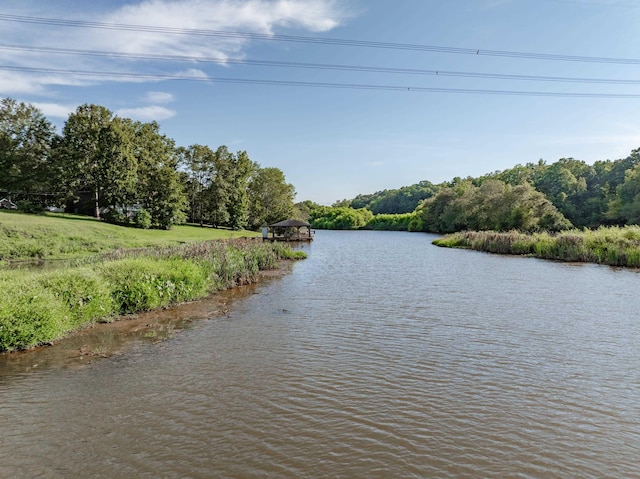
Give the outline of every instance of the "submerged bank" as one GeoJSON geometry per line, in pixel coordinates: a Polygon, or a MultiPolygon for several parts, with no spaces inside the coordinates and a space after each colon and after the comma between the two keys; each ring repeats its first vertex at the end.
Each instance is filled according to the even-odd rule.
{"type": "Polygon", "coordinates": [[[56,340],[73,331],[95,322],[113,320],[118,316],[152,309],[205,297],[213,292],[244,284],[256,283],[260,271],[276,268],[280,260],[302,258],[306,255],[281,244],[266,244],[259,241],[236,240],[232,241],[214,241],[167,247],[114,252],[99,258],[87,259],[76,265],[49,271],[28,271],[22,270],[4,271],[0,281],[0,289],[5,292],[0,298],[0,351],[10,351],[27,348],[56,340]]]}
{"type": "Polygon", "coordinates": [[[540,258],[576,262],[589,262],[614,266],[633,267],[640,267],[640,226],[626,226],[624,227],[601,227],[596,230],[571,230],[556,234],[550,234],[545,232],[528,234],[514,231],[508,232],[483,231],[479,232],[470,231],[454,233],[433,241],[436,246],[472,249],[491,253],[534,256],[540,258]]]}

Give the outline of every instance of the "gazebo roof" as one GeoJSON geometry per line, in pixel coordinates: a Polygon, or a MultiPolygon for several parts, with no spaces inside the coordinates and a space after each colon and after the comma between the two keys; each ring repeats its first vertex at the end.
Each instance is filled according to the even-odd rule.
{"type": "Polygon", "coordinates": [[[309,227],[310,225],[309,223],[304,221],[292,219],[288,219],[274,224],[269,225],[269,227],[309,227]]]}

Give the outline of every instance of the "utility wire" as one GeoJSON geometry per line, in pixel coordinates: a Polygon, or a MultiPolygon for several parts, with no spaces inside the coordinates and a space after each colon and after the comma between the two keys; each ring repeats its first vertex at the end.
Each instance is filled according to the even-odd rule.
{"type": "Polygon", "coordinates": [[[134,80],[138,79],[157,80],[193,81],[217,83],[228,83],[262,85],[303,87],[328,88],[368,90],[419,92],[442,93],[457,93],[495,95],[524,96],[578,98],[603,98],[636,99],[640,98],[640,94],[598,93],[526,91],[508,90],[474,89],[442,88],[393,85],[342,83],[292,81],[286,80],[274,80],[216,77],[209,77],[180,75],[148,74],[121,72],[107,72],[41,68],[16,67],[0,65],[0,70],[5,70],[23,72],[74,75],[101,77],[111,77],[134,80]]]}
{"type": "Polygon", "coordinates": [[[164,61],[172,61],[244,65],[309,69],[316,69],[381,73],[404,74],[473,78],[554,82],[613,84],[621,84],[636,85],[640,84],[640,80],[624,79],[546,76],[454,71],[370,66],[358,65],[311,63],[242,59],[223,59],[211,57],[147,54],[133,54],[118,52],[41,47],[0,44],[0,50],[25,51],[35,53],[47,53],[121,58],[130,59],[164,61]]]}
{"type": "Polygon", "coordinates": [[[492,50],[426,45],[420,44],[398,43],[302,36],[288,35],[222,31],[201,29],[191,29],[99,22],[49,18],[4,14],[0,14],[0,21],[83,28],[91,28],[140,32],[202,36],[233,39],[278,41],[356,47],[446,53],[453,54],[476,55],[570,62],[577,62],[623,64],[640,64],[640,58],[595,57],[587,56],[492,50]]]}

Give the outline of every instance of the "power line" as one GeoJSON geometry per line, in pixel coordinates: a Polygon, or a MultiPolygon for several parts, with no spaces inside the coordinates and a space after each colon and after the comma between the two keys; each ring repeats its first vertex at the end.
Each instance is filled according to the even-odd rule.
{"type": "Polygon", "coordinates": [[[282,67],[308,69],[316,69],[381,73],[404,74],[491,79],[529,81],[556,82],[639,85],[640,80],[603,78],[526,75],[439,70],[368,66],[360,65],[311,63],[261,60],[241,59],[222,59],[211,57],[147,54],[133,54],[117,52],[26,46],[0,44],[0,49],[38,53],[45,53],[110,57],[130,59],[191,62],[226,64],[235,64],[255,66],[282,67]]]}
{"type": "Polygon", "coordinates": [[[282,80],[248,79],[242,78],[208,77],[181,75],[148,74],[121,72],[110,72],[88,71],[59,69],[0,66],[0,70],[17,71],[21,72],[106,77],[111,77],[134,80],[139,79],[155,80],[190,81],[221,83],[281,86],[327,88],[369,90],[408,92],[448,93],[520,96],[553,97],[578,98],[636,99],[640,98],[640,94],[598,93],[528,91],[506,90],[476,89],[443,88],[395,85],[364,84],[348,83],[309,82],[282,80]]]}
{"type": "Polygon", "coordinates": [[[214,37],[231,39],[277,41],[370,48],[404,50],[455,54],[504,57],[554,61],[620,64],[640,64],[640,59],[634,58],[600,57],[525,52],[439,46],[419,44],[384,42],[319,37],[223,31],[200,29],[192,29],[125,24],[48,18],[4,14],[0,14],[0,21],[83,28],[91,28],[128,31],[214,37]]]}

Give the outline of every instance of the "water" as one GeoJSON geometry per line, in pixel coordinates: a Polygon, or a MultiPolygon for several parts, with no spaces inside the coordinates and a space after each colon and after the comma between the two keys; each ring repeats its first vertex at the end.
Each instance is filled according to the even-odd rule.
{"type": "MultiPolygon", "coordinates": [[[[0,422],[5,425],[0,441],[0,477],[335,478],[443,477],[620,478],[640,477],[640,305],[639,272],[592,265],[567,264],[433,247],[430,235],[386,232],[318,232],[305,261],[294,264],[291,274],[213,300],[165,312],[177,329],[163,341],[130,341],[115,355],[78,368],[79,360],[42,359],[64,345],[0,361],[0,422]],[[42,361],[47,367],[24,367],[42,361]]],[[[71,338],[74,349],[87,338],[71,338]]]]}

